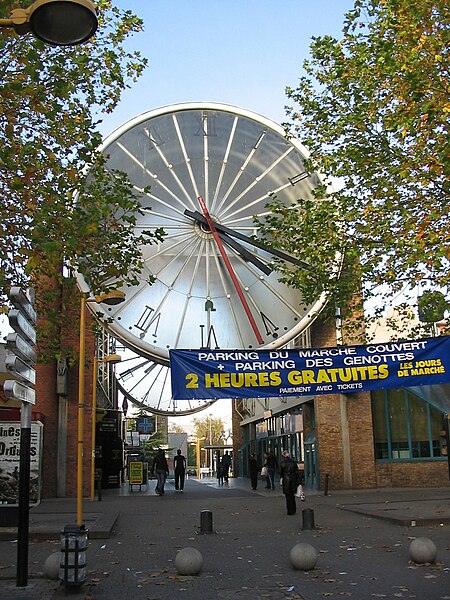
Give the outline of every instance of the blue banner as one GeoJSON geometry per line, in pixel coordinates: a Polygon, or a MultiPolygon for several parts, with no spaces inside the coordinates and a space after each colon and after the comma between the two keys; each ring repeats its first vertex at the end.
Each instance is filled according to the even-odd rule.
{"type": "Polygon", "coordinates": [[[450,336],[439,337],[420,340],[313,349],[249,350],[170,350],[172,393],[174,400],[296,396],[310,396],[324,394],[362,392],[379,389],[440,384],[450,382],[450,336]]]}

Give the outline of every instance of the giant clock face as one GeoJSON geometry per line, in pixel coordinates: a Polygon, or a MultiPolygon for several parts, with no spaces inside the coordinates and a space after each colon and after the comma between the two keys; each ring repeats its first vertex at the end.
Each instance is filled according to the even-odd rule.
{"type": "Polygon", "coordinates": [[[110,168],[126,172],[141,198],[143,211],[136,230],[163,228],[167,235],[162,243],[142,247],[144,262],[139,285],[122,289],[126,295],[126,301],[113,307],[99,306],[108,319],[110,332],[138,355],[164,365],[168,364],[169,350],[176,348],[277,348],[285,345],[309,326],[327,301],[324,296],[307,306],[298,291],[280,283],[271,263],[274,255],[265,245],[256,243],[258,232],[254,217],[267,215],[267,204],[273,195],[289,206],[300,197],[308,198],[320,180],[317,174],[308,174],[303,166],[307,151],[297,140],[286,138],[281,127],[260,115],[228,105],[202,102],[174,105],[147,112],[126,123],[105,140],[103,147],[110,168]]]}

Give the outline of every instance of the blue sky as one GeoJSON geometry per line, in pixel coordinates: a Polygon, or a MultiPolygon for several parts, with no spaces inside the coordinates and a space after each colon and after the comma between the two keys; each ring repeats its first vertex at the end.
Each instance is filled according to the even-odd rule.
{"type": "Polygon", "coordinates": [[[114,4],[123,9],[131,10],[144,20],[144,32],[134,35],[127,44],[129,48],[138,49],[150,62],[141,79],[124,93],[122,101],[111,115],[106,115],[99,129],[104,137],[133,117],[149,110],[174,103],[193,101],[212,101],[226,103],[257,112],[279,123],[285,120],[285,105],[290,103],[285,94],[285,86],[295,87],[302,72],[302,63],[309,53],[309,45],[313,36],[329,34],[340,37],[344,15],[354,5],[352,0],[231,0],[226,2],[217,0],[115,0],[114,4]]]}

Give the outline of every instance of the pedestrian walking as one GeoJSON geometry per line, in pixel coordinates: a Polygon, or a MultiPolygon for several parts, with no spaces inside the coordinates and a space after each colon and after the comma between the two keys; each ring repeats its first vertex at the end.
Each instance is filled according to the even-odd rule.
{"type": "Polygon", "coordinates": [[[249,457],[249,462],[248,460],[249,467],[249,471],[251,483],[251,486],[252,490],[256,490],[257,488],[258,475],[259,471],[258,462],[255,453],[251,453],[249,457]]]}
{"type": "Polygon", "coordinates": [[[264,465],[267,469],[266,482],[266,489],[274,490],[275,488],[274,479],[275,481],[275,475],[278,465],[277,460],[275,456],[272,452],[264,452],[264,458],[265,460],[264,465]]]}
{"type": "Polygon", "coordinates": [[[174,480],[175,490],[182,492],[184,491],[184,487],[186,467],[186,458],[182,454],[179,448],[176,455],[173,460],[174,476],[174,480]]]}
{"type": "Polygon", "coordinates": [[[152,472],[153,477],[156,475],[157,481],[155,492],[158,495],[162,496],[165,492],[164,488],[166,479],[169,474],[169,469],[166,457],[163,449],[158,449],[157,453],[153,459],[152,472]]]}
{"type": "Polygon", "coordinates": [[[227,450],[222,458],[223,476],[225,483],[228,483],[229,476],[229,472],[231,465],[231,458],[227,450]]]}
{"type": "Polygon", "coordinates": [[[224,473],[222,461],[219,456],[217,458],[216,473],[219,485],[223,485],[224,483],[224,473]]]}
{"type": "Polygon", "coordinates": [[[299,482],[299,475],[297,462],[292,459],[288,451],[283,451],[282,456],[282,460],[280,464],[280,476],[282,479],[282,487],[286,500],[287,515],[294,515],[296,512],[296,502],[295,495],[299,482]]]}

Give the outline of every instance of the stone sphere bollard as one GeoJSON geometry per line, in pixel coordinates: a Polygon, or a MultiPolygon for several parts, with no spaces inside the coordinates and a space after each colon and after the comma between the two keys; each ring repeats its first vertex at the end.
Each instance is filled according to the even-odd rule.
{"type": "Polygon", "coordinates": [[[298,543],[291,549],[290,554],[290,561],[293,567],[298,570],[310,570],[314,568],[317,562],[318,557],[318,553],[316,549],[311,545],[307,543],[298,543]]]}
{"type": "Polygon", "coordinates": [[[48,579],[55,580],[59,580],[59,573],[61,554],[60,552],[54,552],[48,556],[44,563],[43,572],[44,576],[48,579]]]}
{"type": "Polygon", "coordinates": [[[191,547],[187,547],[180,550],[177,554],[175,558],[175,565],[177,570],[179,574],[184,575],[195,575],[199,573],[203,565],[203,559],[202,554],[195,548],[191,547]]]}
{"type": "Polygon", "coordinates": [[[409,550],[410,551],[410,555],[413,561],[420,564],[428,563],[432,563],[435,561],[437,553],[437,549],[434,543],[431,539],[424,537],[419,537],[411,542],[409,550]]]}

